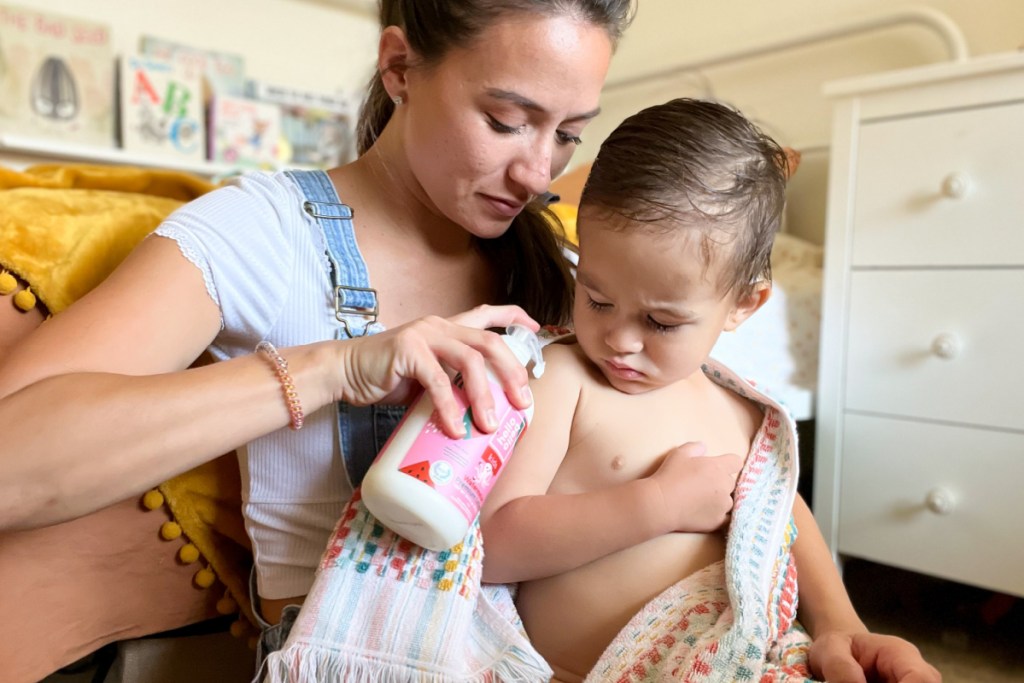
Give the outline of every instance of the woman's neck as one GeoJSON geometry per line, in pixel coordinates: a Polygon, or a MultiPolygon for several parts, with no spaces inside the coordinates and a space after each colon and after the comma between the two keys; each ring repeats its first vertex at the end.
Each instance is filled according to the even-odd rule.
{"type": "Polygon", "coordinates": [[[346,203],[352,206],[359,232],[372,231],[378,239],[399,242],[405,249],[418,250],[440,257],[459,257],[474,249],[472,235],[464,228],[438,213],[429,202],[423,190],[404,164],[396,161],[397,155],[389,154],[383,138],[360,158],[331,172],[331,177],[346,203]]]}

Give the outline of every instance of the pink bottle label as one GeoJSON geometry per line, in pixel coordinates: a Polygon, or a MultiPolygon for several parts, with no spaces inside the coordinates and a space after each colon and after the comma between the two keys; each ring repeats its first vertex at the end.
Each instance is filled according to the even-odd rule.
{"type": "Polygon", "coordinates": [[[498,424],[494,432],[487,434],[479,432],[473,424],[471,407],[457,377],[454,392],[456,400],[463,412],[463,418],[467,433],[463,439],[452,439],[444,434],[438,421],[436,408],[400,463],[399,470],[431,486],[447,497],[471,523],[476,517],[484,500],[489,493],[514,447],[525,431],[527,424],[525,414],[511,406],[501,386],[491,381],[498,424]]]}

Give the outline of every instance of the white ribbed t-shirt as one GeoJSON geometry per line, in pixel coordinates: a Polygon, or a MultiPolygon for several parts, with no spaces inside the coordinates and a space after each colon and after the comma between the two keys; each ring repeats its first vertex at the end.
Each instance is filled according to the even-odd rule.
{"type": "MultiPolygon", "coordinates": [[[[302,210],[303,194],[289,175],[254,171],[177,209],[154,233],[177,242],[183,255],[201,270],[209,293],[221,310],[222,328],[209,350],[219,360],[250,354],[262,339],[282,348],[335,338],[336,327],[326,243],[320,226],[302,210]]],[[[335,424],[338,409],[331,404],[307,416],[303,430],[279,429],[239,449],[244,518],[254,551],[259,595],[268,600],[308,594],[315,570],[330,534],[353,490],[342,461],[335,424]]]]}

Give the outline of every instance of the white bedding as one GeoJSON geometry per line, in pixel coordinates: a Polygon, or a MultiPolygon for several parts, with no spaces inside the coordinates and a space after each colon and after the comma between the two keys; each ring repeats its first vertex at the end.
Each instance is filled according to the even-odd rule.
{"type": "Polygon", "coordinates": [[[767,303],[734,332],[722,334],[710,355],[757,385],[763,391],[780,402],[797,421],[813,418],[817,378],[822,278],[822,247],[782,232],[777,237],[772,254],[773,292],[767,303]]]}

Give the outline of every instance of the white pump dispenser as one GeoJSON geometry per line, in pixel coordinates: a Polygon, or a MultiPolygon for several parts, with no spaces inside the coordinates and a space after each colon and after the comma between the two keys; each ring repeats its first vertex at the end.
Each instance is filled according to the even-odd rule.
{"type": "MultiPolygon", "coordinates": [[[[521,411],[510,405],[502,387],[488,368],[498,425],[494,432],[483,434],[474,427],[469,404],[458,376],[453,384],[456,399],[463,408],[466,437],[452,440],[442,432],[432,399],[425,392],[413,403],[367,472],[361,486],[362,499],[371,513],[393,531],[422,547],[437,551],[448,549],[464,538],[513,449],[532,418],[533,405],[521,411]]],[[[544,372],[542,347],[537,335],[524,326],[511,325],[502,337],[519,361],[537,378],[544,372]]]]}

